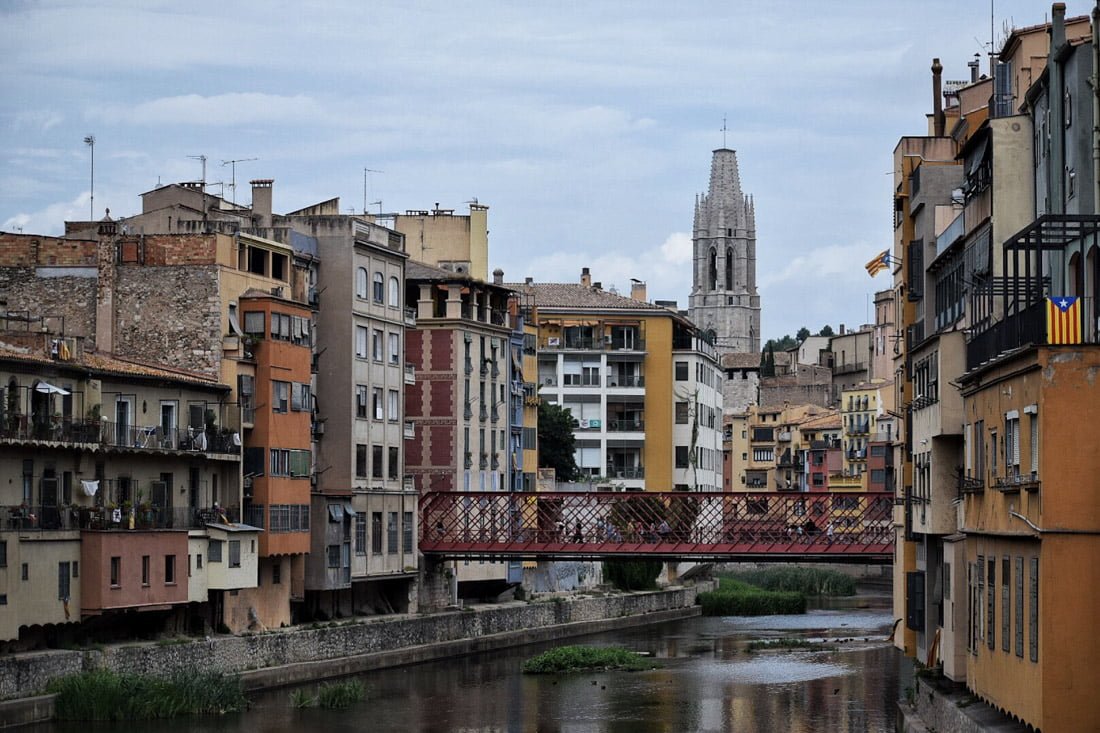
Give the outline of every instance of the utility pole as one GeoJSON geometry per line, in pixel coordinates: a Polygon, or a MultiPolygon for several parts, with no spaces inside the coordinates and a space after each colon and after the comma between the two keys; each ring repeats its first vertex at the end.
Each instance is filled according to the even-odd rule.
{"type": "Polygon", "coordinates": [[[90,134],[84,137],[84,143],[90,146],[91,154],[90,185],[89,222],[94,220],[94,149],[96,140],[94,135],[90,134]]]}

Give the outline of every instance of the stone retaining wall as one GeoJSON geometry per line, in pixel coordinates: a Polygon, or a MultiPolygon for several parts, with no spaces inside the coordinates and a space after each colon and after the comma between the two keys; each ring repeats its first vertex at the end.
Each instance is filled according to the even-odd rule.
{"type": "Polygon", "coordinates": [[[310,668],[329,667],[343,673],[385,665],[375,664],[313,665],[323,660],[340,660],[386,654],[387,664],[399,664],[431,658],[422,648],[447,644],[448,653],[462,653],[614,628],[616,619],[631,617],[626,624],[664,620],[689,613],[673,614],[678,609],[694,609],[697,592],[709,589],[709,583],[691,587],[600,597],[565,597],[530,603],[518,602],[429,615],[357,619],[318,626],[303,626],[247,636],[220,636],[174,643],[148,643],[116,645],[99,650],[46,652],[12,655],[0,659],[0,699],[28,698],[41,693],[51,679],[83,670],[101,668],[158,675],[189,667],[228,673],[244,673],[248,688],[290,683],[327,674],[310,668]],[[267,676],[252,671],[282,668],[284,672],[267,676]],[[537,630],[556,628],[556,633],[538,635],[537,630]],[[303,673],[285,673],[286,668],[300,667],[303,673]],[[400,651],[420,648],[420,653],[404,655],[400,651]]]}

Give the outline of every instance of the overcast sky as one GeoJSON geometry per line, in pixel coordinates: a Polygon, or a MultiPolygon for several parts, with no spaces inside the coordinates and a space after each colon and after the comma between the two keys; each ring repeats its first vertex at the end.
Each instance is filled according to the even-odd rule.
{"type": "MultiPolygon", "coordinates": [[[[376,2],[117,2],[0,0],[0,230],[60,235],[64,220],[89,217],[90,152],[83,137],[95,135],[95,216],[126,216],[140,211],[140,194],[162,183],[200,179],[203,154],[212,191],[232,197],[230,159],[259,158],[236,165],[237,200],[250,200],[249,178],[274,178],[274,210],[282,213],[339,195],[345,212],[379,200],[384,211],[442,207],[464,212],[472,198],[490,206],[490,268],[502,267],[506,280],[578,281],[582,265],[592,268],[593,279],[628,292],[632,276],[647,281],[649,297],[687,303],[691,285],[691,233],[694,196],[707,188],[711,151],[725,143],[738,152],[743,190],[755,196],[759,284],[764,338],[869,320],[869,295],[890,285],[886,273],[871,280],[862,265],[891,242],[891,153],[900,135],[923,134],[931,102],[930,59],[942,57],[945,79],[967,79],[967,61],[980,52],[986,74],[991,30],[990,3],[970,0],[803,2],[376,2]]],[[[1043,23],[1051,3],[997,0],[992,33],[1000,44],[1004,26],[1043,23]]],[[[1069,15],[1089,13],[1088,2],[1070,1],[1069,15]]]]}

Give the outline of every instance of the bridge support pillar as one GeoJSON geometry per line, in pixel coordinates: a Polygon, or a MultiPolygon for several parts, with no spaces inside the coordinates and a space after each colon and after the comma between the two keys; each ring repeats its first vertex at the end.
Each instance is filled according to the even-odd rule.
{"type": "Polygon", "coordinates": [[[457,603],[457,579],[453,562],[442,560],[429,556],[421,556],[419,585],[419,610],[423,612],[437,611],[457,603]]]}

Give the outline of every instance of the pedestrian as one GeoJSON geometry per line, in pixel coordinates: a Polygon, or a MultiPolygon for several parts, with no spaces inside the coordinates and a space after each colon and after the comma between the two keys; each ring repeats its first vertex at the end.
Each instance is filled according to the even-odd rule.
{"type": "Polygon", "coordinates": [[[827,526],[826,534],[828,542],[832,543],[834,536],[834,530],[833,523],[830,521],[827,526]]]}
{"type": "Polygon", "coordinates": [[[582,526],[580,521],[577,521],[576,523],[574,532],[572,540],[575,543],[583,543],[582,526]]]}
{"type": "Polygon", "coordinates": [[[657,529],[657,534],[660,540],[660,541],[664,542],[668,537],[671,531],[670,525],[663,518],[657,529]]]}

